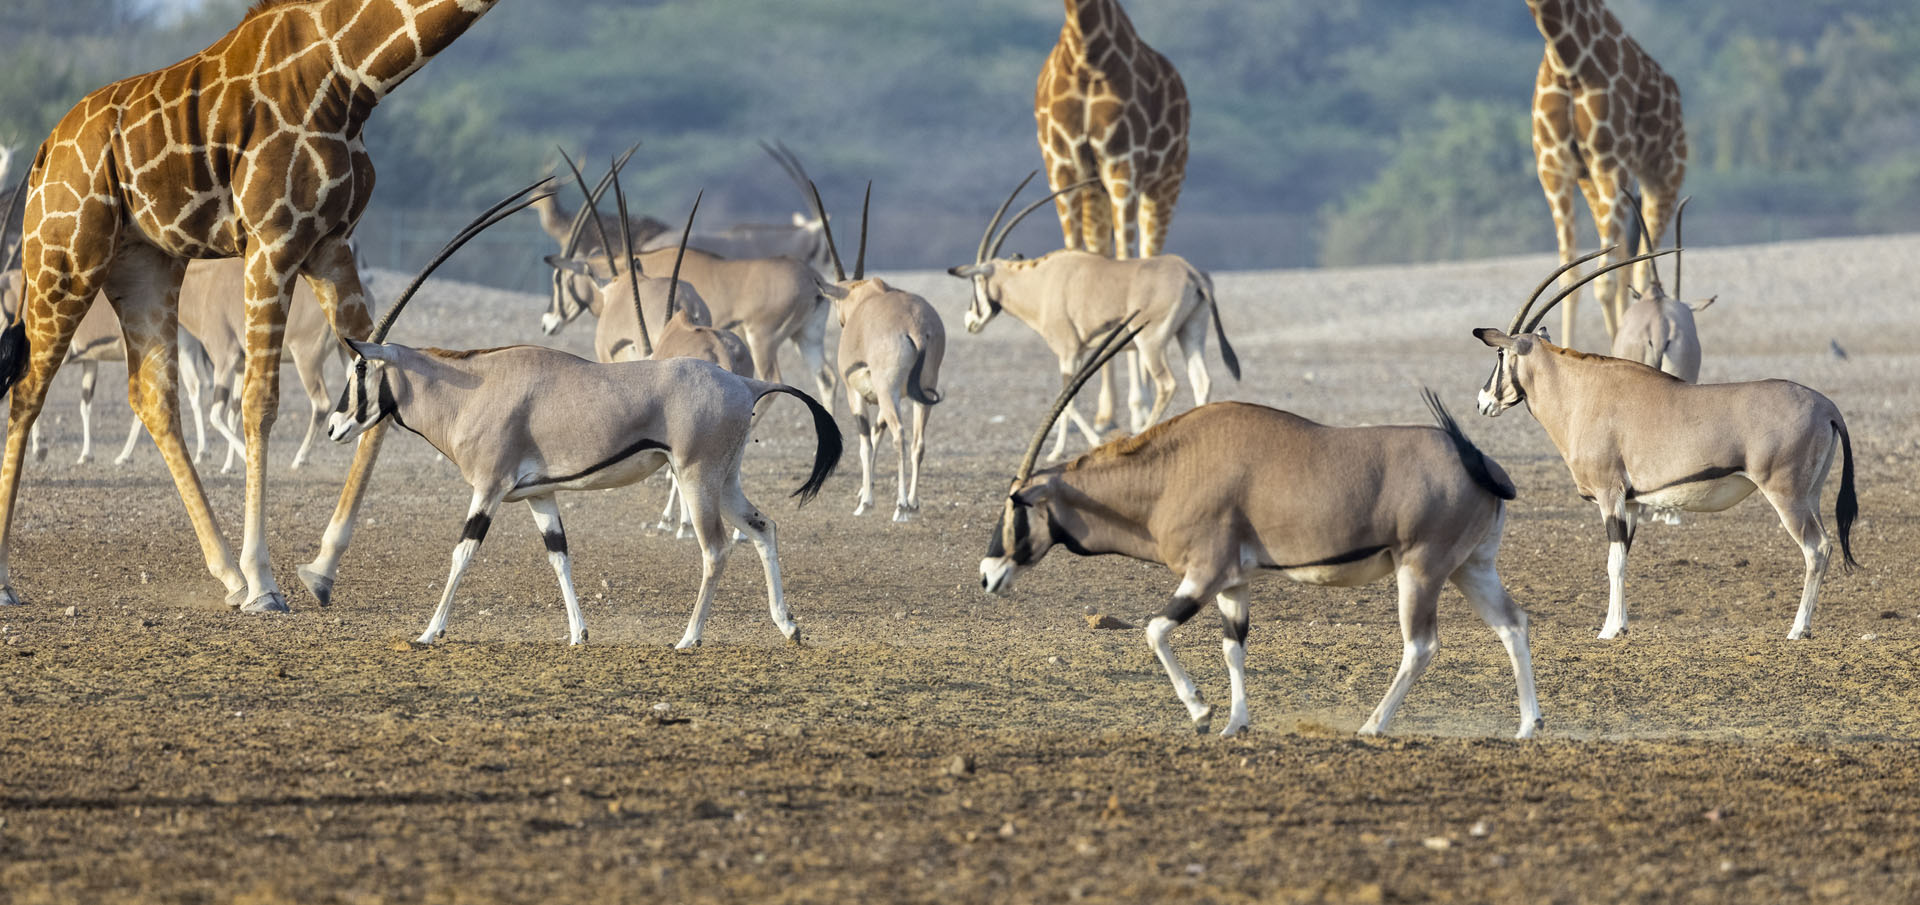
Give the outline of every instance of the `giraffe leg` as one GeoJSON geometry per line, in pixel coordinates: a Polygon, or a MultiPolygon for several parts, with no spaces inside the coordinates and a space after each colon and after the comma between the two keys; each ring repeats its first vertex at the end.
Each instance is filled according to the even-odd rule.
{"type": "Polygon", "coordinates": [[[182,436],[178,410],[177,299],[186,264],[142,243],[124,243],[104,289],[122,325],[129,370],[128,399],[157,446],[175,483],[200,542],[209,572],[223,583],[230,607],[246,601],[247,581],[220,532],[182,436]]]}
{"type": "MultiPolygon", "coordinates": [[[[1085,248],[1082,232],[1082,223],[1078,196],[1083,192],[1069,192],[1055,196],[1054,204],[1063,235],[1063,248],[1080,249],[1085,248]]],[[[1047,162],[1050,191],[1058,191],[1085,178],[1074,164],[1072,158],[1060,157],[1049,153],[1047,162]]]]}
{"type": "MultiPolygon", "coordinates": [[[[297,568],[298,577],[323,607],[329,604],[339,562],[351,540],[357,514],[364,497],[372,469],[388,429],[384,421],[362,433],[342,492],[314,560],[297,568]]],[[[337,235],[324,238],[307,256],[304,273],[326,317],[338,336],[362,340],[371,334],[373,325],[367,311],[365,294],[350,245],[337,235]]]]}
{"type": "Polygon", "coordinates": [[[22,604],[11,585],[8,562],[11,534],[11,522],[17,501],[19,481],[30,439],[38,433],[37,419],[54,375],[64,361],[71,339],[95,291],[92,274],[74,273],[66,293],[56,288],[33,293],[25,302],[24,322],[29,340],[28,357],[21,374],[12,382],[4,463],[0,463],[0,606],[16,606],[22,604]]]}
{"type": "Polygon", "coordinates": [[[1132,156],[1128,155],[1104,162],[1101,174],[1108,196],[1109,212],[1108,222],[1112,230],[1113,258],[1124,260],[1133,255],[1135,235],[1137,231],[1137,211],[1139,200],[1134,182],[1137,166],[1132,156]]]}
{"type": "Polygon", "coordinates": [[[1151,257],[1162,253],[1182,184],[1181,180],[1184,174],[1184,152],[1175,164],[1170,161],[1168,165],[1170,172],[1140,194],[1138,220],[1142,257],[1151,257]]]}
{"type": "Polygon", "coordinates": [[[266,487],[270,432],[279,411],[279,379],[285,332],[285,313],[291,299],[294,267],[272,251],[260,250],[248,255],[246,263],[245,362],[241,406],[244,436],[246,441],[244,526],[240,564],[248,585],[245,613],[287,612],[289,608],[273,574],[266,539],[266,487]]]}
{"type": "MultiPolygon", "coordinates": [[[[1531,128],[1537,175],[1553,218],[1559,261],[1563,265],[1577,257],[1575,197],[1581,167],[1574,142],[1571,97],[1566,86],[1555,77],[1547,60],[1543,57],[1536,84],[1531,128]]],[[[1561,345],[1571,348],[1574,344],[1580,293],[1576,291],[1561,303],[1561,333],[1556,338],[1561,345]]],[[[1561,280],[1563,288],[1578,280],[1578,274],[1569,272],[1561,280]]]]}
{"type": "MultiPolygon", "coordinates": [[[[1631,250],[1618,248],[1624,237],[1626,219],[1632,216],[1625,197],[1625,173],[1613,158],[1599,157],[1592,161],[1590,199],[1601,245],[1615,249],[1594,262],[1594,267],[1604,267],[1632,256],[1631,250]]],[[[1609,342],[1616,332],[1628,300],[1625,290],[1626,283],[1619,272],[1610,272],[1594,279],[1592,284],[1601,308],[1609,342]]]]}

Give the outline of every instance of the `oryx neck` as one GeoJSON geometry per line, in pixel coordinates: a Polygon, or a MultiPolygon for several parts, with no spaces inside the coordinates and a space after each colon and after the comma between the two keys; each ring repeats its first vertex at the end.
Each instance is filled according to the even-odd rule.
{"type": "Polygon", "coordinates": [[[1091,461],[1090,454],[1073,461],[1053,475],[1054,496],[1050,504],[1055,541],[1081,555],[1119,554],[1146,561],[1158,561],[1159,552],[1149,529],[1154,513],[1162,504],[1163,487],[1150,470],[1139,468],[1137,463],[1116,457],[1091,461]],[[1070,545],[1063,536],[1071,536],[1070,545]]]}

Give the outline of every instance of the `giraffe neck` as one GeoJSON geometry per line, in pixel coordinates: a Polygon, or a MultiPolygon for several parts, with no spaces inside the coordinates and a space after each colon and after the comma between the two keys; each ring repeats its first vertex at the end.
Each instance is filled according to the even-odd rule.
{"type": "Polygon", "coordinates": [[[1078,58],[1087,59],[1091,53],[1101,53],[1104,47],[1121,35],[1132,35],[1133,29],[1129,19],[1116,0],[1064,0],[1065,12],[1065,23],[1062,30],[1061,42],[1078,58]]]}
{"type": "Polygon", "coordinates": [[[1602,5],[1592,0],[1527,0],[1527,4],[1542,35],[1550,42],[1560,42],[1568,39],[1585,40],[1585,28],[1582,20],[1592,18],[1592,26],[1599,27],[1606,12],[1602,5]]]}
{"type": "Polygon", "coordinates": [[[320,22],[338,51],[334,66],[353,84],[357,92],[365,92],[376,103],[412,75],[496,5],[499,0],[321,0],[320,22]]]}

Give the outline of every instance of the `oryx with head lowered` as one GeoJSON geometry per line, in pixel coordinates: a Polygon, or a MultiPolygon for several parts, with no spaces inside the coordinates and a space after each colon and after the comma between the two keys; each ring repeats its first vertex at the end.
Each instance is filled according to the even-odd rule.
{"type": "Polygon", "coordinates": [[[1471,443],[1430,393],[1427,400],[1439,425],[1335,428],[1264,406],[1227,402],[1199,407],[1134,437],[1109,443],[1061,466],[1033,470],[1048,429],[1095,367],[1126,340],[1116,329],[1070,381],[1029,445],[980,568],[983,589],[1004,594],[1020,570],[1030,567],[1056,545],[1083,556],[1115,553],[1165,565],[1182,578],[1170,603],[1148,623],[1146,635],[1199,732],[1208,731],[1213,713],[1171,650],[1169,635],[1213,598],[1221,613],[1225,656],[1231,683],[1231,711],[1222,735],[1234,735],[1248,724],[1244,663],[1251,581],[1263,571],[1307,583],[1351,587],[1395,575],[1404,653],[1390,689],[1359,732],[1382,733],[1437,649],[1436,607],[1442,586],[1451,581],[1498,634],[1512,662],[1520,703],[1519,737],[1530,737],[1540,726],[1524,613],[1507,592],[1495,567],[1507,502],[1516,492],[1505,472],[1471,443]]]}
{"type": "MultiPolygon", "coordinates": [[[[1657,262],[1650,262],[1650,284],[1625,311],[1614,335],[1610,351],[1613,357],[1637,361],[1663,371],[1690,383],[1698,383],[1701,354],[1694,314],[1712,304],[1716,297],[1691,305],[1681,300],[1681,256],[1678,249],[1681,244],[1683,213],[1690,196],[1680,201],[1674,213],[1675,233],[1674,271],[1676,280],[1674,297],[1667,296],[1660,279],[1657,262]]],[[[1649,233],[1641,217],[1642,236],[1649,233]]],[[[1638,202],[1629,195],[1639,216],[1638,202]]]]}
{"type": "MultiPolygon", "coordinates": [[[[825,222],[816,215],[795,211],[789,223],[739,223],[722,229],[693,232],[685,241],[688,247],[724,258],[739,259],[786,257],[801,261],[820,271],[830,266],[823,230],[825,222]]],[[[771,146],[762,140],[760,147],[779,164],[790,179],[806,194],[808,179],[796,155],[781,142],[771,146]]],[[[674,247],[671,233],[664,233],[642,243],[639,250],[650,251],[674,247]]]]}
{"type": "MultiPolygon", "coordinates": [[[[829,294],[842,331],[838,353],[839,371],[859,435],[862,478],[854,515],[863,515],[873,507],[873,456],[879,436],[892,432],[898,459],[898,490],[893,520],[904,523],[919,511],[918,484],[925,453],[926,429],[932,406],[942,401],[937,386],[945,348],[945,327],[935,309],[921,296],[892,287],[879,278],[867,278],[864,272],[871,183],[862,207],[860,241],[853,274],[849,279],[834,246],[830,228],[825,233],[836,284],[829,294]],[[902,414],[911,411],[911,434],[902,414]]],[[[816,187],[808,185],[818,220],[828,221],[816,187]]]]}
{"type": "MultiPolygon", "coordinates": [[[[1156,389],[1151,410],[1144,405],[1135,367],[1124,368],[1134,431],[1144,430],[1164,416],[1177,386],[1167,359],[1167,342],[1177,340],[1184,356],[1196,406],[1208,402],[1211,384],[1204,357],[1209,319],[1219,342],[1224,363],[1237,381],[1240,365],[1221,325],[1210,279],[1178,255],[1116,260],[1086,251],[1062,249],[1036,259],[1002,258],[999,251],[1014,227],[1027,215],[1053,198],[1052,194],[1024,208],[1001,228],[1001,218],[1035,174],[1031,173],[1000,206],[981,241],[973,263],[949,268],[949,274],[971,280],[975,295],[966,316],[967,331],[977,333],[1003,309],[1039,333],[1057,357],[1063,382],[1074,373],[1092,339],[1130,314],[1138,314],[1140,331],[1133,345],[1156,389]]],[[[1100,444],[1098,432],[1069,403],[1066,414],[1092,445],[1100,444]]],[[[1058,459],[1065,451],[1067,424],[1063,422],[1049,458],[1058,459]]]]}
{"type": "Polygon", "coordinates": [[[460,578],[500,503],[526,499],[544,539],[568,610],[570,643],[583,643],[587,636],[572,582],[556,492],[628,485],[668,466],[686,497],[702,551],[702,578],[697,603],[678,647],[698,645],[729,546],[723,521],[750,537],[764,566],[773,621],[787,638],[798,640],[798,630],[788,613],[781,582],[774,524],[744,496],[738,476],[756,401],[774,392],[794,395],[809,407],[818,437],[813,469],[796,494],[803,502],[815,495],[838,461],[841,438],[830,413],[798,389],[737,376],[711,363],[688,359],[596,363],[544,347],[522,346],[470,351],[419,349],[384,342],[392,322],[430,272],[470,237],[508,215],[532,186],[483,215],[454,238],[396,301],[366,342],[349,342],[353,360],[346,387],[329,420],[330,437],[344,443],[386,418],[426,439],[456,465],[473,489],[469,511],[440,603],[420,641],[429,643],[443,635],[460,578]]]}
{"type": "Polygon", "coordinates": [[[1494,370],[1479,393],[1479,410],[1490,417],[1524,401],[1565,461],[1580,495],[1598,506],[1608,536],[1609,609],[1600,637],[1613,638],[1627,631],[1624,585],[1626,561],[1639,520],[1683,511],[1710,512],[1728,509],[1758,489],[1774,509],[1806,559],[1803,593],[1788,639],[1806,638],[1833,545],[1818,512],[1822,487],[1837,453],[1842,462],[1841,480],[1835,515],[1844,561],[1854,564],[1848,536],[1858,511],[1849,436],[1842,414],[1828,398],[1810,388],[1782,379],[1696,386],[1635,361],[1582,353],[1556,346],[1533,332],[1548,310],[1585,282],[1611,269],[1669,252],[1643,255],[1602,268],[1569,287],[1528,318],[1535,300],[1564,272],[1610,251],[1611,247],[1568,263],[1541,282],[1505,330],[1478,328],[1472,334],[1497,352],[1494,370]]]}

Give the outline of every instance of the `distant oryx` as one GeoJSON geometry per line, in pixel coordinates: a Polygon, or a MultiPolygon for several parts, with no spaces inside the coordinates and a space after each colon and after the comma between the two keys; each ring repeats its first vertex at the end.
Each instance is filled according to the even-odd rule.
{"type": "Polygon", "coordinates": [[[1833,402],[1814,390],[1782,379],[1697,386],[1636,362],[1559,348],[1532,332],[1556,303],[1602,272],[1669,252],[1638,256],[1600,269],[1572,285],[1528,318],[1529,311],[1542,292],[1564,272],[1612,250],[1611,246],[1565,265],[1541,282],[1504,332],[1489,328],[1475,329],[1474,336],[1497,351],[1495,368],[1479,394],[1479,410],[1490,417],[1524,401],[1566,462],[1580,495],[1598,505],[1608,535],[1609,610],[1600,637],[1607,640],[1626,632],[1624,585],[1626,559],[1639,519],[1680,511],[1710,512],[1728,509],[1759,488],[1803,551],[1806,565],[1803,596],[1788,639],[1807,637],[1821,579],[1827,571],[1832,545],[1818,512],[1821,489],[1838,449],[1843,465],[1835,515],[1844,561],[1854,564],[1848,537],[1857,512],[1850,441],[1843,417],[1833,402]]]}
{"type": "MultiPolygon", "coordinates": [[[[891,287],[882,280],[863,276],[871,183],[862,207],[860,241],[853,276],[849,279],[834,246],[830,228],[826,230],[826,241],[837,284],[829,293],[842,330],[838,354],[839,369],[859,434],[862,480],[854,516],[863,515],[873,507],[873,455],[878,436],[892,431],[899,463],[895,522],[906,522],[919,511],[918,482],[925,453],[926,427],[932,406],[942,400],[936,387],[945,349],[945,328],[935,309],[921,296],[891,287]],[[903,399],[912,405],[912,435],[909,443],[907,423],[902,419],[903,399]]],[[[817,219],[828,222],[816,188],[808,183],[817,219]]]]}
{"type": "Polygon", "coordinates": [[[1028,448],[980,567],[983,589],[1004,594],[1019,571],[1032,566],[1057,544],[1082,556],[1115,553],[1165,565],[1183,578],[1169,605],[1149,623],[1145,633],[1199,732],[1208,731],[1213,713],[1175,656],[1167,637],[1213,597],[1223,617],[1223,650],[1231,678],[1231,710],[1223,735],[1234,735],[1248,724],[1244,669],[1249,583],[1262,570],[1311,584],[1354,586],[1395,574],[1403,643],[1403,659],[1386,695],[1359,732],[1381,734],[1437,649],[1436,606],[1443,583],[1451,581],[1497,633],[1510,656],[1520,701],[1519,738],[1530,737],[1541,725],[1531,665],[1526,615],[1508,594],[1495,567],[1507,501],[1516,495],[1507,474],[1468,440],[1430,392],[1427,398],[1439,426],[1329,427],[1266,406],[1227,402],[1198,407],[1136,436],[1107,444],[1063,465],[1033,470],[1047,432],[1081,384],[1128,339],[1115,328],[1069,381],[1028,448]]]}
{"type": "MultiPolygon", "coordinates": [[[[755,364],[756,375],[765,380],[779,382],[778,344],[790,340],[802,355],[817,386],[818,398],[830,406],[834,379],[825,361],[824,340],[828,310],[823,292],[828,284],[808,265],[790,258],[725,259],[690,249],[686,252],[680,279],[697,291],[711,313],[712,325],[735,332],[746,342],[755,364]]],[[[610,278],[614,270],[605,255],[580,256],[576,247],[549,261],[555,268],[549,306],[542,319],[543,330],[551,336],[586,309],[593,283],[580,284],[580,271],[590,272],[597,280],[610,278]]],[[[643,271],[666,272],[679,254],[672,248],[636,254],[643,271]]]]}
{"type": "MultiPolygon", "coordinates": [[[[1000,249],[1018,222],[1053,195],[1026,207],[1000,229],[1005,211],[1035,174],[1030,174],[1003,203],[988,226],[972,264],[950,267],[949,274],[971,280],[975,296],[965,318],[968,331],[976,334],[1003,309],[1039,333],[1057,357],[1063,382],[1074,373],[1092,338],[1130,314],[1139,313],[1141,329],[1134,345],[1155,385],[1155,398],[1150,411],[1143,403],[1135,369],[1125,368],[1133,430],[1139,432],[1163,418],[1177,386],[1167,359],[1167,341],[1177,339],[1186,360],[1188,377],[1197,406],[1208,402],[1211,383],[1204,358],[1208,318],[1212,320],[1224,363],[1236,380],[1240,377],[1239,363],[1221,325],[1210,279],[1175,254],[1117,261],[1091,252],[1063,249],[1032,260],[998,257],[1000,249]]],[[[1093,446],[1101,442],[1098,434],[1069,403],[1066,413],[1093,446]]],[[[1049,458],[1058,459],[1065,451],[1067,424],[1063,423],[1049,458]]]]}
{"type": "MultiPolygon", "coordinates": [[[[1640,362],[1673,375],[1688,383],[1698,383],[1701,354],[1694,314],[1714,303],[1718,296],[1692,305],[1681,300],[1681,256],[1678,249],[1682,242],[1682,217],[1690,196],[1681,200],[1675,211],[1675,295],[1668,298],[1660,281],[1657,262],[1650,262],[1651,280],[1646,290],[1625,310],[1611,345],[1611,356],[1640,362]]],[[[1641,235],[1649,234],[1642,220],[1641,235]]]]}
{"type": "Polygon", "coordinates": [[[703,567],[699,597],[679,647],[698,645],[728,548],[722,520],[751,537],[764,566],[773,621],[788,639],[798,641],[799,630],[788,614],[782,590],[774,524],[747,500],[739,485],[739,470],[756,401],[772,393],[797,396],[809,408],[818,437],[812,472],[796,493],[803,503],[815,495],[837,465],[841,439],[831,414],[799,389],[736,376],[711,363],[687,359],[594,363],[557,350],[531,346],[465,351],[419,349],[383,342],[395,318],[431,271],[471,237],[519,209],[513,204],[533,186],[492,208],[453,238],[389,309],[366,342],[349,342],[353,360],[347,384],[328,422],[331,439],[344,443],[387,417],[421,436],[451,459],[473,488],[470,508],[441,599],[421,643],[442,637],[461,576],[502,501],[527,500],[544,539],[568,610],[570,643],[581,644],[588,638],[571,579],[566,543],[555,492],[609,488],[634,483],[663,466],[669,467],[693,508],[703,567]]]}
{"type": "MultiPolygon", "coordinates": [[[[793,212],[790,223],[751,223],[737,224],[718,231],[696,232],[686,239],[687,246],[720,257],[738,259],[788,257],[801,261],[818,270],[824,270],[829,264],[822,219],[800,212],[793,212]]],[[[762,141],[761,148],[778,163],[805,195],[809,181],[797,157],[782,143],[775,147],[762,141]]],[[[645,252],[674,247],[673,235],[663,232],[638,246],[645,252]]]]}

